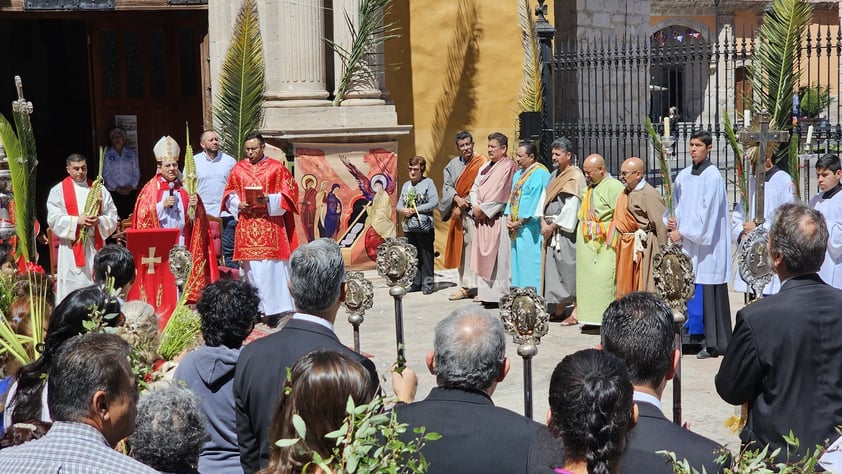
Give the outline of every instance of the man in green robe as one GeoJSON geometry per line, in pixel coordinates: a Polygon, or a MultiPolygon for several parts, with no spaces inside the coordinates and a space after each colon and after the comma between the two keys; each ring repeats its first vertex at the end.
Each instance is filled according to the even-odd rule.
{"type": "Polygon", "coordinates": [[[597,154],[591,154],[584,161],[583,168],[588,184],[580,210],[577,233],[576,256],[577,318],[582,324],[601,326],[603,313],[615,297],[616,243],[619,237],[613,226],[612,221],[618,197],[624,191],[624,184],[608,175],[603,157],[597,154]]]}

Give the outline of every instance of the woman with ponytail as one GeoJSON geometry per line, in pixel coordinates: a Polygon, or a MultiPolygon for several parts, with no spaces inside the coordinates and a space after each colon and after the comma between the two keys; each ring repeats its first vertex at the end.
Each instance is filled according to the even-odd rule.
{"type": "Polygon", "coordinates": [[[604,351],[593,349],[586,349],[567,356],[556,367],[551,378],[549,396],[550,413],[548,420],[549,428],[563,440],[565,456],[564,467],[554,469],[557,474],[616,474],[620,472],[620,458],[625,447],[626,435],[637,422],[637,407],[633,402],[633,388],[625,366],[619,359],[604,351]]]}
{"type": "Polygon", "coordinates": [[[36,351],[40,353],[40,357],[22,368],[18,374],[16,384],[9,390],[4,418],[7,427],[15,423],[23,423],[35,420],[50,422],[51,420],[46,401],[46,377],[54,357],[68,339],[87,332],[83,323],[91,319],[91,314],[96,310],[102,317],[102,325],[115,326],[121,323],[119,302],[96,285],[76,290],[67,295],[53,311],[43,343],[36,351]]]}

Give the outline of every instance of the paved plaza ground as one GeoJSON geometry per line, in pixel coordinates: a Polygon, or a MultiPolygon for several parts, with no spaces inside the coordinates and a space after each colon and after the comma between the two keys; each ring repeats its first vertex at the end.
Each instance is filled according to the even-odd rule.
{"type": "MultiPolygon", "coordinates": [[[[435,384],[435,379],[426,368],[424,360],[426,354],[432,347],[435,323],[457,308],[472,303],[468,300],[452,302],[447,299],[453,291],[457,275],[455,270],[436,271],[437,291],[430,295],[411,293],[404,298],[405,351],[408,363],[419,375],[418,399],[424,399],[435,384]]],[[[738,409],[721,400],[715,390],[714,379],[722,358],[699,360],[691,354],[682,357],[682,384],[683,420],[689,422],[692,430],[726,445],[733,451],[739,448],[739,438],[722,425],[738,409]]],[[[532,362],[533,379],[534,419],[545,424],[548,407],[547,394],[550,378],[555,365],[566,355],[581,349],[595,347],[599,342],[599,335],[582,334],[581,326],[565,327],[552,322],[548,333],[541,341],[538,354],[532,362]]],[[[396,359],[394,302],[383,279],[374,271],[367,271],[365,276],[374,283],[374,307],[367,312],[360,329],[361,351],[371,355],[382,377],[396,359]]],[[[507,357],[511,360],[511,371],[493,394],[495,404],[524,414],[523,377],[523,361],[517,354],[517,345],[508,337],[507,357]]],[[[349,346],[353,346],[353,329],[343,308],[337,316],[336,331],[341,341],[349,346]]],[[[672,400],[673,386],[668,382],[663,399],[664,412],[671,420],[673,409],[672,400]]],[[[732,319],[742,304],[742,294],[731,293],[732,319]]]]}

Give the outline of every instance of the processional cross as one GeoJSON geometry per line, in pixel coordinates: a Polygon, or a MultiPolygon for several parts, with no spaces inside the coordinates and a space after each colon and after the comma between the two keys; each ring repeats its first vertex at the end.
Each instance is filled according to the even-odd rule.
{"type": "Polygon", "coordinates": [[[766,160],[767,148],[770,143],[777,143],[789,141],[789,131],[769,130],[770,117],[768,113],[763,112],[757,115],[760,126],[760,131],[744,131],[740,133],[740,140],[744,145],[757,146],[758,152],[755,167],[754,222],[756,227],[741,240],[738,247],[738,263],[740,275],[750,288],[756,297],[761,295],[764,288],[773,279],[773,270],[768,261],[766,246],[768,239],[768,233],[763,225],[765,221],[765,196],[766,160]]]}

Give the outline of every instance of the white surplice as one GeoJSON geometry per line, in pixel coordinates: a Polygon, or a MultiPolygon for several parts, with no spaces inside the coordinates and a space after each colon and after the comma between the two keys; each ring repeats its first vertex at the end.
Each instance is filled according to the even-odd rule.
{"type": "Polygon", "coordinates": [[[824,282],[838,289],[842,289],[842,191],[836,190],[830,198],[825,198],[825,192],[820,192],[811,199],[809,205],[822,213],[825,218],[829,236],[825,258],[819,273],[824,282]]]}
{"type": "MultiPolygon", "coordinates": [[[[675,181],[673,196],[675,207],[675,217],[679,232],[683,238],[681,243],[684,250],[691,258],[697,284],[712,285],[727,283],[732,271],[731,238],[728,217],[725,184],[720,172],[714,165],[710,165],[697,176],[692,174],[692,165],[680,171],[675,181]]],[[[665,215],[664,223],[669,216],[665,215]]]]}
{"type": "MultiPolygon", "coordinates": [[[[62,183],[51,188],[47,202],[48,224],[52,231],[60,240],[56,271],[57,275],[56,296],[55,303],[57,304],[69,293],[76,289],[93,284],[91,272],[96,251],[92,234],[85,245],[85,264],[82,268],[76,265],[74,253],[72,248],[77,238],[78,217],[68,215],[65,205],[62,183]]],[[[98,218],[97,227],[103,240],[116,230],[118,223],[118,216],[116,207],[110,194],[103,185],[101,212],[98,218]]],[[[83,212],[89,190],[88,183],[74,183],[76,201],[79,212],[83,212]]]]}

